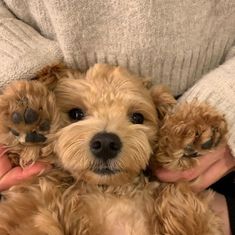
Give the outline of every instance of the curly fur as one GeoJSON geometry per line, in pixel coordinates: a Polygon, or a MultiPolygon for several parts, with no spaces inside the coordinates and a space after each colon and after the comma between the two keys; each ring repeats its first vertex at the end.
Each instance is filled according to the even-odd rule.
{"type": "Polygon", "coordinates": [[[165,115],[164,120],[159,133],[160,138],[159,138],[157,151],[155,160],[162,166],[171,169],[185,170],[195,166],[198,162],[198,157],[206,154],[226,144],[227,125],[224,117],[216,110],[205,103],[199,103],[195,100],[190,103],[184,103],[175,107],[173,110],[165,115]],[[204,143],[209,143],[207,147],[204,143]]]}

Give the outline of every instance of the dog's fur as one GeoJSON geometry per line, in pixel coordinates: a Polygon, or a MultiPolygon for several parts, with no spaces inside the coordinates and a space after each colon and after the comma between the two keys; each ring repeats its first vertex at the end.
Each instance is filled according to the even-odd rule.
{"type": "Polygon", "coordinates": [[[43,82],[46,76],[50,77],[49,87],[54,92],[62,120],[67,125],[56,132],[53,138],[54,150],[63,169],[55,169],[46,175],[40,176],[18,186],[14,186],[3,194],[4,198],[0,205],[0,235],[7,235],[101,235],[128,235],[132,234],[141,235],[190,235],[222,235],[221,223],[219,219],[210,208],[210,201],[213,196],[210,192],[194,194],[185,183],[173,184],[167,184],[151,181],[141,173],[146,169],[152,155],[153,164],[160,164],[176,169],[189,167],[196,161],[190,157],[190,153],[205,151],[224,144],[226,125],[222,116],[206,105],[187,104],[174,108],[176,102],[169,92],[160,86],[151,86],[122,68],[105,65],[96,65],[83,74],[77,73],[68,69],[56,70],[50,75],[44,73],[38,78],[43,82]],[[120,151],[115,158],[105,160],[95,157],[91,150],[91,141],[96,133],[113,133],[120,138],[122,146],[120,151]],[[71,119],[70,111],[78,108],[83,111],[82,116],[78,116],[77,121],[71,119]],[[143,122],[136,121],[136,113],[141,114],[144,118],[143,122]]]}
{"type": "Polygon", "coordinates": [[[157,161],[158,164],[170,169],[185,170],[195,166],[198,162],[198,156],[202,156],[226,144],[227,125],[225,119],[219,112],[209,105],[205,103],[200,103],[195,100],[190,103],[184,103],[176,107],[165,116],[163,125],[161,127],[159,134],[158,149],[156,152],[156,156],[153,160],[157,161]]]}

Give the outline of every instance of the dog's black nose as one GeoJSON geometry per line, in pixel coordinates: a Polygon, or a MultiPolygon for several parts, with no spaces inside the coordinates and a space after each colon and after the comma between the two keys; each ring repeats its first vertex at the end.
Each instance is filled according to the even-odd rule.
{"type": "Polygon", "coordinates": [[[122,144],[120,139],[116,134],[112,133],[102,132],[103,133],[98,133],[91,139],[90,144],[90,149],[93,154],[98,158],[103,159],[101,160],[106,160],[110,159],[115,158],[120,151],[122,147],[122,144]]]}

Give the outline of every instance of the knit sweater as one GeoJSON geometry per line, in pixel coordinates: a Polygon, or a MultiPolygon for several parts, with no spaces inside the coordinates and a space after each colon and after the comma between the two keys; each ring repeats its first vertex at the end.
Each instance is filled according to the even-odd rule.
{"type": "Polygon", "coordinates": [[[200,100],[206,100],[223,112],[229,124],[229,144],[235,157],[235,49],[233,48],[235,40],[235,0],[117,0],[90,0],[0,0],[0,87],[15,79],[30,79],[44,66],[63,60],[66,64],[84,71],[95,63],[107,63],[124,66],[135,73],[143,76],[152,77],[154,83],[163,83],[169,86],[175,95],[183,95],[181,100],[190,100],[196,97],[200,100]]]}

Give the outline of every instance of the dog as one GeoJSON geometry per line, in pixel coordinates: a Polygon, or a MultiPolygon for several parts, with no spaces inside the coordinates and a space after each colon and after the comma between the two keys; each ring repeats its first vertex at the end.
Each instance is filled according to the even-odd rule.
{"type": "MultiPolygon", "coordinates": [[[[184,104],[178,106],[175,100],[168,90],[161,86],[152,85],[129,72],[124,68],[103,64],[97,64],[92,67],[84,74],[64,68],[63,72],[56,70],[35,78],[53,92],[60,115],[64,126],[55,131],[51,147],[58,160],[59,167],[52,170],[48,173],[34,178],[3,193],[4,200],[0,204],[0,235],[121,235],[164,235],[223,235],[220,218],[210,209],[210,202],[213,197],[213,192],[193,193],[186,183],[167,184],[149,180],[143,173],[151,162],[164,165],[173,169],[189,167],[196,162],[196,150],[198,155],[206,151],[211,151],[215,148],[225,143],[226,123],[223,116],[207,105],[184,104]]],[[[38,94],[38,100],[43,96],[38,94]]],[[[11,113],[16,112],[13,108],[11,113]]],[[[32,82],[33,86],[37,84],[32,82]]]]}

